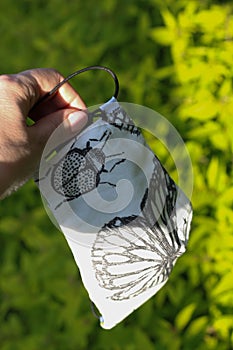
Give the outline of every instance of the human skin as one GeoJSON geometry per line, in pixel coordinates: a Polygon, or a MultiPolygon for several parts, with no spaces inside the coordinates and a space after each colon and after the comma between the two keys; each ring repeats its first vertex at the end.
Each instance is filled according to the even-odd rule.
{"type": "Polygon", "coordinates": [[[67,83],[62,86],[57,93],[50,98],[40,103],[36,104],[44,95],[55,87],[64,78],[60,73],[55,70],[51,69],[38,68],[25,71],[17,74],[0,76],[0,199],[4,198],[17,189],[31,177],[38,165],[44,148],[49,138],[55,129],[63,122],[64,130],[69,133],[81,131],[87,122],[86,107],[78,93],[67,83]],[[34,125],[28,126],[26,121],[28,116],[34,121],[34,125]]]}

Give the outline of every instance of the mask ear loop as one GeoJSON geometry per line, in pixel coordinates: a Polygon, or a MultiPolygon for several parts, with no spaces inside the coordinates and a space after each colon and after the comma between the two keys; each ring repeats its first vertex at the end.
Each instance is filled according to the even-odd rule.
{"type": "Polygon", "coordinates": [[[91,309],[94,316],[99,320],[100,324],[101,325],[105,324],[104,323],[104,319],[103,316],[99,314],[94,303],[90,300],[91,309]]]}
{"type": "Polygon", "coordinates": [[[91,70],[102,70],[108,72],[112,77],[114,81],[115,85],[115,90],[113,96],[113,97],[117,98],[119,91],[119,83],[118,79],[116,75],[112,70],[107,67],[103,66],[99,66],[97,65],[95,66],[90,66],[79,70],[69,75],[59,83],[50,91],[43,96],[34,106],[33,108],[37,106],[39,104],[43,102],[52,96],[58,91],[60,87],[76,76],[84,72],[91,70]]]}

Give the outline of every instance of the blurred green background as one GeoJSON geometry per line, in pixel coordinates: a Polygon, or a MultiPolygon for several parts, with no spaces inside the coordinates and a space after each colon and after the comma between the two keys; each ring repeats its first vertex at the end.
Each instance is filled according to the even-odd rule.
{"type": "MultiPolygon", "coordinates": [[[[100,328],[90,309],[90,303],[72,256],[63,236],[51,223],[45,212],[36,186],[31,181],[15,194],[0,203],[0,350],[74,350],[142,350],[212,349],[225,350],[233,349],[233,169],[233,86],[233,6],[231,1],[189,0],[107,0],[98,2],[93,0],[0,0],[0,73],[13,73],[35,67],[53,67],[65,75],[85,66],[99,64],[111,67],[119,77],[121,87],[119,100],[145,105],[159,112],[171,121],[183,138],[191,155],[195,180],[192,201],[195,214],[187,253],[180,258],[168,282],[159,293],[112,330],[106,331],[100,328]]],[[[75,79],[74,84],[88,105],[104,102],[112,91],[112,81],[102,72],[89,72],[75,79]]],[[[164,153],[157,148],[157,152],[169,172],[174,172],[164,153]]]]}

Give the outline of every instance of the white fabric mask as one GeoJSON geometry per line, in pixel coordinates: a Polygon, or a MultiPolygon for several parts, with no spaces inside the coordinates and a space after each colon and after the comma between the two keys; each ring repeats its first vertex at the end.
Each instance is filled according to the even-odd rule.
{"type": "MultiPolygon", "coordinates": [[[[178,257],[184,253],[188,241],[192,212],[190,201],[169,176],[147,144],[141,133],[115,98],[100,107],[98,111],[99,119],[69,141],[56,148],[56,152],[51,152],[51,142],[46,146],[41,161],[37,182],[42,195],[58,226],[64,234],[79,268],[82,280],[91,300],[101,314],[100,319],[102,327],[108,329],[113,327],[155,294],[166,283],[178,257]]],[[[55,132],[52,138],[57,139],[55,132]]]]}

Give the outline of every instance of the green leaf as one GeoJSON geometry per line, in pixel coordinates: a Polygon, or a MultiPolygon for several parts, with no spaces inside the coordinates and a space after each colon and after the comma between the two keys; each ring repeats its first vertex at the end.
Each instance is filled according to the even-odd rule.
{"type": "Polygon", "coordinates": [[[216,319],[213,324],[213,328],[223,337],[224,337],[226,340],[231,333],[232,333],[233,325],[233,319],[232,314],[228,315],[224,315],[216,319]]]}
{"type": "Polygon", "coordinates": [[[174,39],[175,39],[174,34],[174,32],[173,32],[168,29],[164,27],[158,27],[156,28],[151,30],[150,35],[151,36],[153,40],[160,44],[165,45],[171,45],[174,39]]]}
{"type": "Polygon", "coordinates": [[[203,121],[214,118],[217,114],[219,109],[219,106],[210,96],[208,100],[208,98],[204,100],[199,101],[189,106],[187,106],[183,112],[194,119],[203,121]]]}
{"type": "Polygon", "coordinates": [[[215,298],[216,296],[216,298],[220,295],[224,293],[232,293],[233,291],[233,284],[232,271],[229,272],[224,274],[219,282],[215,287],[215,288],[210,291],[212,297],[215,298]]]}
{"type": "Polygon", "coordinates": [[[183,330],[188,324],[191,320],[193,314],[196,308],[196,304],[194,303],[188,305],[180,311],[176,317],[175,322],[176,327],[180,330],[183,330]]]}
{"type": "Polygon", "coordinates": [[[166,10],[162,10],[161,13],[163,17],[165,23],[167,27],[168,27],[172,30],[174,30],[176,28],[177,24],[177,22],[175,17],[170,11],[166,10]]]}
{"type": "Polygon", "coordinates": [[[186,336],[190,337],[191,339],[200,336],[201,333],[205,333],[206,328],[208,324],[208,316],[201,316],[192,321],[192,322],[188,328],[186,334],[186,336]]]}
{"type": "Polygon", "coordinates": [[[217,157],[213,157],[211,160],[207,170],[207,178],[208,186],[213,189],[216,189],[216,184],[218,183],[219,171],[219,159],[217,157]]]}

